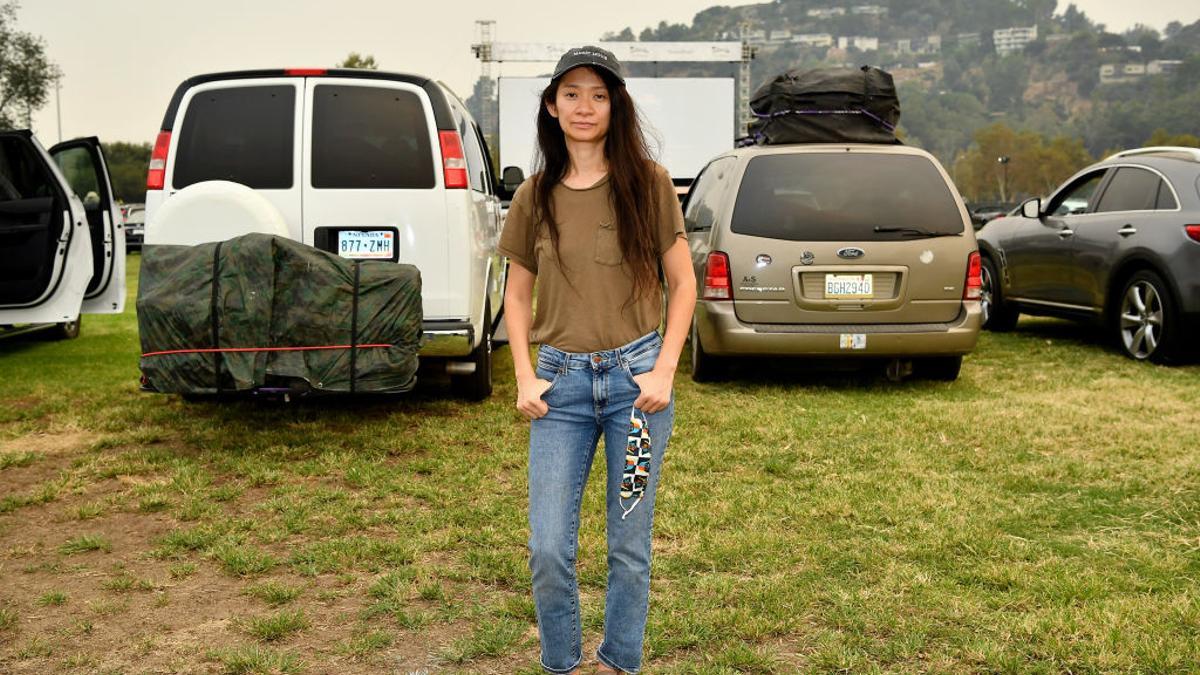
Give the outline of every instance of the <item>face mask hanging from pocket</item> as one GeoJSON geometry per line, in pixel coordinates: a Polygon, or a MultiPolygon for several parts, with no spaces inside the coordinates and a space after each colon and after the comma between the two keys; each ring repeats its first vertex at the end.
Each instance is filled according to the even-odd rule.
{"type": "Polygon", "coordinates": [[[632,408],[625,455],[625,464],[622,476],[619,502],[622,509],[622,521],[640,503],[647,485],[651,463],[651,440],[647,420],[644,414],[640,417],[638,409],[632,408]],[[624,503],[625,499],[635,499],[627,509],[624,503]]]}

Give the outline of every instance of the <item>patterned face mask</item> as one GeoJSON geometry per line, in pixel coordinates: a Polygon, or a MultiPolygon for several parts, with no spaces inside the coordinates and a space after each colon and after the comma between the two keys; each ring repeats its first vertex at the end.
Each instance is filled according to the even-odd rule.
{"type": "Polygon", "coordinates": [[[630,427],[627,436],[626,455],[620,490],[620,504],[623,512],[622,521],[639,504],[644,494],[649,476],[651,460],[651,440],[647,421],[644,415],[640,418],[635,407],[631,412],[630,427]],[[636,500],[627,509],[624,504],[624,500],[632,498],[636,500]]]}

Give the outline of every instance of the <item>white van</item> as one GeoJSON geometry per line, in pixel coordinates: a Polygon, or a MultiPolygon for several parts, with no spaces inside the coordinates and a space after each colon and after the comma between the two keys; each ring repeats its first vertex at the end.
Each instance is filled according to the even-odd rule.
{"type": "MultiPolygon", "coordinates": [[[[168,107],[149,165],[146,201],[145,244],[193,244],[227,237],[169,227],[158,218],[177,194],[203,182],[227,181],[247,186],[270,203],[294,240],[350,258],[382,259],[417,265],[422,275],[424,324],[421,358],[444,363],[456,390],[470,398],[483,399],[491,393],[491,340],[501,309],[505,267],[496,250],[501,224],[498,191],[486,142],[462,102],[443,84],[424,77],[367,70],[290,69],[229,72],[194,76],[179,85],[168,107]]],[[[229,225],[213,223],[213,230],[229,225]]]]}
{"type": "Polygon", "coordinates": [[[63,142],[46,151],[29,130],[0,131],[0,334],[46,329],[51,337],[69,339],[80,335],[80,313],[113,314],[125,310],[125,238],[100,142],[94,137],[63,142]]]}

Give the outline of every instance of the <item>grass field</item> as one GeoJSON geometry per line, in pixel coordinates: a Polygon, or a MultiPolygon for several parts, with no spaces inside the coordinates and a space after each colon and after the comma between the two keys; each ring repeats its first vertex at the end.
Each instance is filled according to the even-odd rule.
{"type": "MultiPolygon", "coordinates": [[[[1122,358],[1089,328],[1051,320],[1025,320],[1014,334],[984,336],[956,383],[890,382],[873,375],[817,374],[803,366],[752,365],[729,384],[696,385],[683,364],[677,380],[677,422],[658,499],[645,673],[906,672],[1200,672],[1200,368],[1141,365],[1122,358]]],[[[526,426],[515,413],[510,353],[497,352],[497,393],[483,405],[455,401],[440,387],[422,388],[402,400],[305,404],[197,403],[138,392],[133,274],[128,312],[118,317],[85,317],[82,338],[68,343],[0,340],[0,673],[223,673],[538,672],[535,622],[526,563],[526,426]]],[[[594,474],[585,497],[579,562],[587,653],[599,643],[605,575],[601,477],[594,474]]]]}

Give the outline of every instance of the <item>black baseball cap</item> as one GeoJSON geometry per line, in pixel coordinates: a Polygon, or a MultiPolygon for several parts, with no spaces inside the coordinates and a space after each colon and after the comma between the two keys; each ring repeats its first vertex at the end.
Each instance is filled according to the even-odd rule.
{"type": "Polygon", "coordinates": [[[584,46],[571,49],[564,53],[556,65],[552,80],[557,79],[569,71],[580,66],[590,66],[602,68],[611,73],[623,86],[625,82],[620,63],[612,52],[595,46],[584,46]]]}

